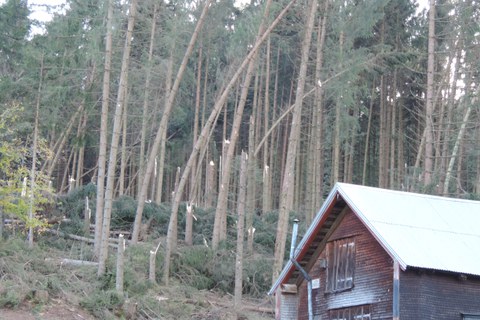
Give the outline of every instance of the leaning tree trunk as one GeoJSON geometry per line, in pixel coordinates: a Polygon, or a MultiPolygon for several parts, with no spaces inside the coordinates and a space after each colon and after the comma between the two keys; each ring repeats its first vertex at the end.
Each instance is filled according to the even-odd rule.
{"type": "MultiPolygon", "coordinates": [[[[232,126],[230,138],[230,142],[224,159],[222,159],[223,163],[223,167],[215,216],[212,240],[212,246],[213,250],[216,250],[220,241],[226,239],[226,227],[222,227],[222,224],[226,224],[226,215],[230,181],[230,176],[231,168],[237,141],[239,136],[239,131],[243,116],[243,112],[246,102],[248,93],[250,88],[250,84],[256,63],[256,59],[257,55],[255,54],[251,59],[247,68],[243,83],[241,86],[240,100],[236,110],[232,126]]],[[[257,38],[258,40],[264,31],[265,26],[264,25],[268,17],[271,0],[266,1],[264,15],[262,22],[259,27],[257,38]]]]}
{"type": "Polygon", "coordinates": [[[451,178],[454,164],[457,157],[460,144],[463,138],[464,133],[466,129],[466,126],[472,110],[472,106],[476,105],[478,100],[478,96],[480,93],[480,87],[479,85],[472,99],[465,112],[463,120],[460,126],[460,129],[458,133],[448,166],[443,190],[443,195],[447,195],[449,190],[449,185],[451,178]]]}
{"type": "Polygon", "coordinates": [[[107,173],[107,183],[105,192],[103,222],[102,226],[100,252],[99,259],[98,276],[104,275],[108,256],[108,242],[110,230],[110,224],[113,199],[118,148],[120,136],[120,132],[122,125],[122,113],[124,108],[128,84],[127,84],[131,45],[133,37],[133,31],[135,20],[137,5],[137,0],[132,0],[130,6],[127,30],[124,48],[116,105],[114,117],[112,138],[110,148],[108,172],[107,173]]]}
{"type": "Polygon", "coordinates": [[[284,173],[280,199],[279,216],[278,220],[276,236],[274,260],[272,278],[274,282],[279,274],[282,267],[284,256],[287,231],[289,214],[293,207],[294,184],[295,170],[295,163],[300,136],[300,129],[303,99],[303,95],[306,79],[308,60],[315,17],[317,6],[317,0],[310,0],[307,10],[307,17],[304,37],[301,50],[301,58],[295,101],[295,107],[293,111],[290,134],[288,144],[288,150],[284,173]]]}
{"type": "Polygon", "coordinates": [[[237,81],[250,60],[256,53],[256,52],[267,37],[280,21],[292,6],[296,0],[291,0],[283,10],[278,15],[265,32],[256,42],[228,83],[224,88],[216,101],[210,114],[202,129],[198,139],[191,153],[181,177],[175,197],[172,203],[171,215],[169,225],[167,236],[167,244],[163,274],[163,280],[165,284],[168,284],[169,278],[169,272],[170,260],[172,252],[172,245],[168,243],[177,239],[169,239],[172,232],[171,230],[176,223],[177,215],[181,199],[182,190],[183,191],[190,173],[193,163],[200,150],[204,150],[211,130],[228,97],[231,90],[237,81]]]}
{"type": "MultiPolygon", "coordinates": [[[[142,183],[141,190],[138,196],[138,202],[132,235],[132,243],[136,243],[138,241],[143,213],[144,205],[148,189],[148,181],[147,177],[150,177],[153,171],[155,165],[155,161],[159,148],[167,142],[163,139],[168,123],[169,117],[171,113],[180,84],[187,66],[188,61],[193,51],[194,46],[204,22],[209,8],[213,0],[207,0],[197,23],[178,71],[172,87],[168,95],[162,118],[149,154],[142,183]]],[[[172,224],[172,233],[177,224],[176,221],[170,221],[170,223],[174,223],[174,227],[172,224]]],[[[176,196],[180,194],[183,192],[177,192],[176,196]]],[[[167,240],[167,248],[168,246],[168,238],[167,240]]]]}

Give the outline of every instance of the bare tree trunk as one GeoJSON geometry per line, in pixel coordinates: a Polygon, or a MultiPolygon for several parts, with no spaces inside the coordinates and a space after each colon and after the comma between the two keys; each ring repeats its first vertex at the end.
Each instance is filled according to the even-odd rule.
{"type": "Polygon", "coordinates": [[[433,112],[434,114],[434,100],[433,102],[434,84],[435,58],[435,0],[429,0],[430,7],[429,14],[429,22],[428,49],[427,72],[427,82],[425,123],[425,146],[424,179],[424,184],[427,186],[432,183],[433,166],[434,146],[433,123],[434,119],[433,112]]]}
{"type": "MultiPolygon", "coordinates": [[[[478,96],[480,93],[480,86],[479,86],[474,94],[472,99],[465,112],[462,123],[461,123],[460,127],[450,159],[448,166],[443,190],[443,194],[447,196],[449,189],[449,185],[451,178],[452,173],[454,164],[457,157],[461,141],[465,132],[467,123],[472,110],[472,105],[476,105],[478,100],[478,96]]],[[[457,165],[460,166],[460,164],[457,165]]]]}
{"type": "Polygon", "coordinates": [[[144,173],[145,153],[145,145],[147,125],[149,114],[148,109],[150,88],[151,76],[151,67],[153,59],[153,49],[155,41],[155,36],[156,24],[158,9],[158,5],[156,2],[154,5],[152,21],[150,35],[150,39],[148,57],[144,92],[143,109],[142,122],[140,144],[139,167],[139,173],[137,177],[138,182],[137,187],[137,195],[141,189],[141,179],[144,178],[143,171],[144,173]]]}
{"type": "Polygon", "coordinates": [[[393,85],[391,97],[392,101],[391,116],[390,124],[391,122],[390,131],[390,160],[389,169],[390,173],[389,180],[389,189],[395,189],[396,182],[395,175],[396,170],[395,163],[396,158],[395,155],[396,139],[397,135],[396,130],[396,120],[397,100],[396,96],[397,90],[397,71],[395,68],[393,78],[393,85]]]}
{"type": "MultiPolygon", "coordinates": [[[[154,141],[149,154],[144,177],[150,177],[155,163],[155,159],[160,146],[165,144],[165,139],[162,139],[167,128],[168,122],[175,100],[181,82],[189,59],[191,55],[198,36],[205,20],[205,18],[212,0],[207,0],[195,28],[174,81],[174,83],[168,95],[162,118],[154,141]]],[[[132,242],[136,243],[138,240],[145,201],[148,189],[148,183],[147,179],[143,179],[141,190],[138,197],[138,202],[132,235],[132,242]]],[[[169,222],[172,224],[171,232],[177,228],[177,218],[175,214],[174,219],[169,222]]],[[[180,198],[182,191],[176,193],[180,198]]],[[[169,246],[169,242],[167,238],[167,247],[169,246]]]]}
{"type": "Polygon", "coordinates": [[[363,164],[362,181],[362,185],[366,185],[367,177],[366,178],[367,172],[368,159],[370,136],[372,119],[373,115],[373,108],[375,96],[375,90],[376,88],[375,79],[372,86],[368,116],[368,122],[366,135],[365,142],[364,155],[363,164]]]}
{"type": "Polygon", "coordinates": [[[105,182],[106,163],[107,143],[108,115],[110,87],[110,79],[112,52],[112,30],[113,8],[113,0],[109,0],[106,24],[105,64],[104,69],[102,95],[102,102],[100,126],[100,137],[98,162],[97,185],[95,224],[94,247],[94,255],[99,258],[100,252],[100,245],[102,233],[103,212],[104,208],[105,182]]]}
{"type": "MultiPolygon", "coordinates": [[[[165,164],[165,154],[166,152],[165,143],[161,143],[160,147],[157,166],[158,166],[155,199],[156,204],[161,204],[161,197],[163,190],[163,183],[165,164]]],[[[170,92],[172,87],[173,63],[173,49],[169,61],[167,72],[165,89],[166,93],[166,101],[168,101],[170,92]]],[[[161,136],[161,141],[166,141],[167,126],[162,129],[161,136]]],[[[146,178],[148,179],[148,175],[146,178]]]]}
{"type": "Polygon", "coordinates": [[[116,291],[121,294],[123,294],[124,290],[124,260],[125,244],[125,240],[123,234],[119,234],[119,241],[117,251],[116,277],[116,291]]]}
{"type": "Polygon", "coordinates": [[[290,133],[288,147],[287,157],[283,179],[280,201],[279,215],[277,227],[273,268],[272,281],[276,280],[282,267],[284,255],[289,215],[293,206],[293,202],[295,169],[295,163],[297,155],[297,149],[299,145],[300,133],[300,127],[302,110],[304,86],[305,86],[309,52],[317,7],[317,1],[311,0],[308,4],[306,13],[307,17],[305,25],[305,32],[301,50],[301,59],[296,92],[295,103],[295,107],[293,113],[290,133]]]}
{"type": "MultiPolygon", "coordinates": [[[[192,146],[195,145],[196,141],[198,138],[199,125],[200,115],[201,95],[202,81],[202,69],[203,49],[201,44],[199,50],[199,55],[197,65],[197,78],[196,85],[195,108],[194,114],[193,135],[193,141],[192,146]]],[[[195,160],[192,169],[190,187],[190,191],[189,198],[192,203],[198,201],[198,194],[197,196],[198,189],[197,168],[201,166],[195,160]]],[[[186,230],[186,236],[189,231],[186,230]]],[[[187,219],[191,219],[188,216],[187,219]]]]}
{"type": "Polygon", "coordinates": [[[76,120],[77,116],[79,116],[83,110],[83,104],[80,104],[78,108],[74,114],[70,119],[69,124],[68,122],[66,129],[62,133],[61,137],[59,139],[55,144],[53,149],[55,152],[52,160],[44,164],[41,171],[43,171],[48,164],[47,172],[47,176],[51,177],[55,166],[62,153],[67,142],[71,131],[76,120]]]}
{"type": "MultiPolygon", "coordinates": [[[[271,184],[271,178],[269,170],[270,165],[269,158],[269,146],[268,139],[265,143],[263,150],[263,180],[262,203],[262,211],[271,211],[271,198],[270,194],[271,184]]],[[[269,127],[270,119],[270,97],[269,93],[270,83],[271,45],[270,36],[267,41],[266,61],[265,62],[266,66],[265,85],[264,117],[264,130],[263,134],[265,135],[269,127]]],[[[251,156],[254,155],[254,149],[248,151],[251,156]]],[[[251,227],[247,223],[247,229],[251,227]]]]}
{"type": "MultiPolygon", "coordinates": [[[[334,132],[333,143],[332,176],[332,185],[339,181],[340,175],[340,150],[341,152],[340,131],[341,122],[340,120],[341,114],[341,110],[342,106],[339,104],[342,102],[337,100],[335,103],[335,119],[334,132]]],[[[344,40],[345,36],[344,31],[341,31],[339,41],[340,55],[339,59],[342,64],[343,54],[343,50],[344,40]]]]}
{"type": "Polygon", "coordinates": [[[244,226],[246,198],[247,176],[247,161],[248,155],[242,151],[241,160],[241,165],[239,174],[240,178],[239,185],[239,191],[237,203],[238,207],[237,208],[238,219],[237,224],[237,247],[236,252],[235,275],[234,300],[234,307],[238,312],[241,306],[243,283],[243,257],[244,235],[244,226]]]}
{"type": "MultiPolygon", "coordinates": [[[[257,55],[254,55],[249,62],[241,89],[239,105],[238,106],[234,116],[228,149],[225,158],[223,159],[223,167],[218,198],[213,231],[212,242],[212,246],[213,250],[216,250],[220,241],[226,239],[226,227],[221,225],[226,223],[226,219],[227,203],[229,190],[231,166],[233,159],[236,145],[239,135],[239,131],[242,120],[244,107],[245,107],[247,97],[256,62],[257,55]]],[[[257,38],[258,40],[264,31],[264,25],[268,17],[271,0],[266,1],[264,15],[262,22],[259,27],[257,38]]]]}
{"type": "Polygon", "coordinates": [[[216,190],[216,174],[215,163],[214,161],[210,161],[207,166],[206,171],[206,184],[205,193],[206,191],[205,198],[205,208],[209,208],[213,207],[213,203],[215,194],[214,190],[216,190]]]}
{"type": "Polygon", "coordinates": [[[324,63],[323,54],[325,43],[327,23],[328,1],[325,1],[325,6],[323,16],[319,21],[317,36],[316,61],[315,70],[315,104],[316,112],[315,135],[315,153],[314,160],[315,165],[314,169],[315,175],[315,188],[312,212],[312,218],[320,207],[323,200],[323,192],[324,160],[324,110],[323,103],[324,105],[323,89],[321,79],[321,72],[324,63]]]}
{"type": "MultiPolygon", "coordinates": [[[[208,140],[209,134],[213,125],[218,117],[219,113],[224,105],[230,91],[240,76],[250,60],[270,33],[282,19],[295,2],[295,0],[291,0],[277,16],[262,36],[252,47],[252,48],[230,80],[228,84],[224,88],[215,103],[209,117],[205,123],[185,167],[181,177],[175,199],[172,203],[172,208],[171,215],[167,237],[167,240],[163,278],[164,283],[168,285],[169,277],[169,270],[171,254],[171,244],[169,245],[168,241],[171,227],[176,223],[177,214],[181,199],[181,192],[184,188],[192,166],[193,160],[201,149],[203,150],[208,140]]],[[[172,241],[177,239],[169,239],[172,241]]]]}
{"type": "MultiPolygon", "coordinates": [[[[107,174],[107,183],[105,193],[104,212],[103,216],[99,262],[98,276],[105,274],[106,263],[108,256],[108,242],[110,227],[111,213],[112,209],[115,180],[115,175],[117,160],[117,155],[120,135],[120,131],[122,126],[122,114],[124,107],[127,93],[128,81],[128,72],[132,37],[137,7],[137,0],[132,0],[129,11],[127,31],[126,36],[122,61],[118,91],[113,126],[112,139],[110,147],[109,162],[107,174]]],[[[138,202],[144,202],[142,199],[138,202]]]]}
{"type": "Polygon", "coordinates": [[[33,228],[31,225],[35,215],[35,182],[36,172],[37,152],[38,136],[39,114],[40,105],[43,80],[44,60],[43,54],[41,58],[41,63],[39,75],[40,79],[38,88],[37,95],[35,110],[34,130],[33,134],[32,157],[32,164],[30,174],[30,191],[29,204],[28,215],[29,221],[28,242],[29,248],[33,248],[33,228]]]}
{"type": "Polygon", "coordinates": [[[87,112],[84,111],[81,122],[80,135],[81,143],[80,147],[78,151],[78,160],[76,176],[76,186],[79,187],[84,184],[82,183],[84,167],[85,149],[85,141],[84,141],[88,116],[87,112]]]}
{"type": "MultiPolygon", "coordinates": [[[[248,189],[247,187],[246,214],[246,228],[248,232],[247,241],[247,251],[249,254],[253,253],[253,243],[254,233],[253,220],[255,208],[256,187],[255,170],[256,158],[253,156],[248,159],[247,170],[247,181],[248,189]]],[[[254,154],[253,150],[255,149],[254,143],[254,134],[255,120],[252,114],[250,117],[249,134],[249,139],[248,150],[250,155],[254,154]]],[[[265,181],[265,175],[264,178],[265,181]]]]}
{"type": "MultiPolygon", "coordinates": [[[[127,96],[124,101],[124,107],[122,113],[122,133],[121,152],[120,157],[121,155],[120,166],[120,175],[118,181],[118,195],[123,197],[125,186],[125,174],[127,163],[127,153],[126,149],[127,137],[127,123],[128,101],[127,96]]],[[[125,92],[126,97],[128,92],[125,92]]],[[[125,81],[128,83],[128,80],[125,81]]]]}

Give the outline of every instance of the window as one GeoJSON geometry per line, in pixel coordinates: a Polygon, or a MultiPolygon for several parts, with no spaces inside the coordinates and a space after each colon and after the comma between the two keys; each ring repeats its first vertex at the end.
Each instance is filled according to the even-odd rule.
{"type": "Polygon", "coordinates": [[[330,313],[330,320],[369,320],[371,319],[370,310],[370,306],[368,305],[364,305],[362,306],[358,306],[346,308],[331,310],[330,313]]]}
{"type": "Polygon", "coordinates": [[[353,278],[355,266],[355,245],[354,238],[347,238],[338,240],[327,243],[327,283],[326,288],[327,292],[334,292],[348,289],[353,287],[353,278]]]}
{"type": "Polygon", "coordinates": [[[480,319],[480,314],[463,314],[463,315],[462,319],[465,320],[476,320],[480,319]]]}

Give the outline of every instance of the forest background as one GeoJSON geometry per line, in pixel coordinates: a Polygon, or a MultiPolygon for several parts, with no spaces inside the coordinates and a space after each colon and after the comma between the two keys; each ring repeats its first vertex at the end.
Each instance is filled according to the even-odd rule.
{"type": "Polygon", "coordinates": [[[248,255],[255,251],[255,222],[275,217],[276,235],[272,245],[272,280],[277,276],[284,262],[289,222],[295,217],[307,226],[336,181],[454,197],[478,199],[480,191],[480,132],[479,119],[480,3],[475,0],[429,0],[429,10],[419,10],[412,0],[379,0],[365,1],[307,0],[253,1],[240,6],[233,1],[67,0],[59,13],[53,13],[40,34],[31,32],[39,22],[29,19],[30,9],[26,0],[7,0],[0,5],[0,173],[2,214],[25,220],[31,245],[47,193],[61,195],[91,185],[95,186],[91,198],[95,240],[94,251],[100,276],[105,273],[114,201],[127,197],[136,203],[130,214],[131,244],[145,238],[150,220],[143,215],[149,202],[168,205],[169,214],[161,281],[168,285],[171,267],[180,237],[183,245],[207,245],[215,252],[225,241],[238,235],[237,254],[243,255],[243,241],[248,255]],[[194,233],[199,213],[212,211],[214,218],[208,234],[194,233]]]}

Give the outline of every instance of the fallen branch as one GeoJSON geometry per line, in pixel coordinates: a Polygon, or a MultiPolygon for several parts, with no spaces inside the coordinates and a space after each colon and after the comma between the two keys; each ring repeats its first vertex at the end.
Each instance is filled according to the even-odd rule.
{"type": "MultiPolygon", "coordinates": [[[[94,239],[86,237],[76,235],[72,234],[68,234],[57,230],[51,229],[46,229],[46,231],[52,234],[54,234],[62,237],[66,237],[75,240],[94,244],[94,239]]],[[[109,242],[109,244],[108,244],[110,247],[117,248],[118,246],[119,245],[109,242]]],[[[118,242],[118,239],[114,239],[110,238],[109,241],[118,242]]]]}
{"type": "Polygon", "coordinates": [[[89,261],[79,260],[69,259],[65,258],[61,259],[45,258],[45,261],[50,261],[55,262],[61,265],[81,266],[98,266],[98,262],[89,261]]]}

